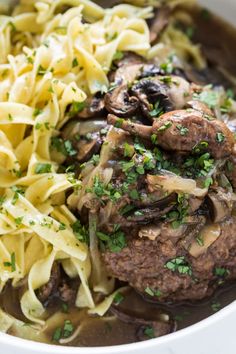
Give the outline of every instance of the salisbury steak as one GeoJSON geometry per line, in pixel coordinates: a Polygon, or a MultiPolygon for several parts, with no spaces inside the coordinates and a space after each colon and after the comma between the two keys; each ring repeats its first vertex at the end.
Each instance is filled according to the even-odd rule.
{"type": "Polygon", "coordinates": [[[235,259],[236,255],[236,217],[232,217],[220,224],[220,236],[201,254],[197,257],[192,257],[185,247],[184,241],[181,237],[177,243],[171,239],[166,239],[161,233],[155,240],[136,238],[131,238],[128,242],[128,246],[118,253],[105,252],[103,255],[107,267],[112,275],[123,281],[129,282],[136,290],[155,300],[176,302],[174,301],[196,300],[201,299],[212,294],[215,289],[225,278],[230,279],[236,277],[235,259]]]}

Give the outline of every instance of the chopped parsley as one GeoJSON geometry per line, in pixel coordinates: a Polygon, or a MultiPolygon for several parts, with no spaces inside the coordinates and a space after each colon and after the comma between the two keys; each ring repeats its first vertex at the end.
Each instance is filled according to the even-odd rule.
{"type": "Polygon", "coordinates": [[[134,147],[126,142],[125,142],[123,146],[124,150],[124,157],[132,157],[134,154],[134,147]]]}
{"type": "Polygon", "coordinates": [[[225,277],[230,274],[229,270],[225,269],[227,268],[216,267],[214,270],[214,274],[219,277],[225,277]]]}
{"type": "Polygon", "coordinates": [[[149,326],[147,326],[144,330],[144,334],[151,339],[156,337],[155,336],[155,335],[153,327],[149,326]]]}
{"type": "Polygon", "coordinates": [[[193,99],[196,100],[200,101],[204,103],[210,108],[212,109],[213,108],[217,105],[219,98],[219,94],[213,91],[204,91],[198,94],[196,92],[193,96],[193,99]]]}
{"type": "Polygon", "coordinates": [[[47,163],[37,163],[35,167],[35,173],[37,174],[41,174],[48,173],[52,172],[52,165],[47,163]]]}
{"type": "Polygon", "coordinates": [[[124,299],[124,297],[121,293],[117,292],[115,296],[113,302],[116,304],[114,305],[119,305],[124,299]]]}
{"type": "Polygon", "coordinates": [[[178,125],[176,126],[179,131],[180,131],[180,135],[183,136],[187,135],[189,131],[189,129],[180,124],[176,124],[178,125]]]}
{"type": "Polygon", "coordinates": [[[24,217],[22,216],[23,217],[18,217],[14,219],[16,225],[19,226],[21,225],[24,217]]]}
{"type": "Polygon", "coordinates": [[[127,244],[124,232],[118,229],[119,230],[114,230],[114,233],[110,235],[100,232],[97,232],[97,236],[98,238],[106,248],[110,250],[111,252],[116,253],[120,252],[123,248],[125,248],[127,244]]]}
{"type": "Polygon", "coordinates": [[[34,117],[37,117],[39,115],[43,112],[41,109],[37,108],[35,108],[33,114],[34,117]]]}
{"type": "Polygon", "coordinates": [[[122,51],[116,51],[113,57],[113,61],[119,60],[123,59],[124,55],[122,51]]]}
{"type": "Polygon", "coordinates": [[[172,126],[172,122],[167,122],[161,126],[158,130],[158,131],[162,132],[168,129],[172,126]]]}
{"type": "Polygon", "coordinates": [[[70,109],[69,113],[70,117],[76,116],[79,113],[83,111],[86,106],[86,102],[85,101],[81,102],[76,102],[76,101],[72,103],[70,109]]]}
{"type": "Polygon", "coordinates": [[[216,141],[219,143],[223,143],[225,140],[225,135],[223,133],[219,132],[216,134],[216,141]]]}
{"type": "Polygon", "coordinates": [[[145,294],[146,292],[149,296],[154,297],[154,296],[156,297],[160,297],[162,294],[160,290],[153,290],[152,288],[148,287],[146,288],[145,289],[145,294]]]}
{"type": "Polygon", "coordinates": [[[71,225],[73,232],[76,238],[80,241],[84,243],[89,244],[89,232],[87,228],[83,225],[81,223],[78,219],[76,222],[71,225]]]}
{"type": "Polygon", "coordinates": [[[185,274],[191,276],[192,276],[192,271],[191,267],[187,262],[184,256],[183,256],[172,259],[165,264],[165,268],[166,268],[174,272],[177,271],[181,274],[185,274]]]}
{"type": "Polygon", "coordinates": [[[40,65],[39,65],[37,73],[37,75],[42,76],[46,74],[47,70],[48,69],[46,69],[40,65]]]}
{"type": "Polygon", "coordinates": [[[74,58],[72,62],[72,68],[74,68],[78,66],[79,64],[77,58],[74,58]]]}
{"type": "Polygon", "coordinates": [[[68,156],[73,156],[77,154],[77,151],[74,149],[72,144],[70,140],[66,140],[64,143],[65,149],[68,156]]]}
{"type": "Polygon", "coordinates": [[[211,305],[211,307],[213,312],[217,312],[221,309],[221,305],[220,302],[216,301],[213,301],[211,305]]]}
{"type": "Polygon", "coordinates": [[[4,267],[11,267],[11,272],[14,272],[16,269],[16,257],[14,252],[12,253],[11,254],[11,261],[9,262],[5,262],[3,263],[4,267]]]}
{"type": "Polygon", "coordinates": [[[57,328],[53,334],[52,339],[53,341],[57,342],[62,338],[68,338],[72,335],[74,331],[74,327],[70,320],[65,320],[63,328],[57,328]]]}
{"type": "Polygon", "coordinates": [[[161,103],[159,99],[155,104],[154,107],[150,107],[153,109],[148,113],[152,116],[150,117],[157,117],[161,116],[165,112],[162,106],[161,107],[161,103]]]}

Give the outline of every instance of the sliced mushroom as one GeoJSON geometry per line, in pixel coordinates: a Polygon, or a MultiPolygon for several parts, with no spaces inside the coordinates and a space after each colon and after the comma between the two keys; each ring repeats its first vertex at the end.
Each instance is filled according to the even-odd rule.
{"type": "Polygon", "coordinates": [[[191,108],[197,111],[198,111],[204,115],[209,116],[206,118],[210,119],[214,119],[213,117],[213,113],[211,109],[205,104],[202,102],[196,100],[192,100],[188,102],[187,103],[186,108],[191,108]]]}
{"type": "Polygon", "coordinates": [[[150,40],[151,44],[155,43],[159,37],[160,35],[169,23],[170,9],[170,8],[166,6],[162,6],[161,8],[157,9],[154,17],[151,22],[150,27],[150,40]]]}
{"type": "Polygon", "coordinates": [[[131,226],[133,223],[138,224],[144,224],[144,225],[149,223],[153,220],[158,220],[164,215],[173,209],[175,205],[176,201],[176,194],[173,193],[158,201],[153,202],[151,205],[147,206],[144,208],[135,209],[128,213],[126,219],[125,224],[131,226]]]}
{"type": "Polygon", "coordinates": [[[105,106],[108,111],[109,112],[115,114],[120,117],[129,117],[135,114],[135,113],[139,107],[139,102],[138,98],[129,95],[128,88],[126,84],[117,87],[112,90],[105,95],[105,106]]]}
{"type": "Polygon", "coordinates": [[[150,320],[143,318],[137,316],[139,315],[131,312],[131,313],[124,309],[119,306],[111,305],[111,312],[119,319],[123,322],[130,323],[138,326],[137,333],[137,339],[141,341],[145,340],[150,339],[146,333],[148,328],[151,329],[155,337],[159,337],[167,334],[172,332],[176,330],[176,323],[170,318],[169,314],[159,314],[160,318],[150,320]]]}
{"type": "MultiPolygon", "coordinates": [[[[130,134],[139,136],[145,139],[149,139],[154,134],[156,135],[159,146],[168,151],[174,151],[177,153],[190,153],[203,143],[204,145],[204,149],[210,153],[215,159],[222,159],[228,157],[232,154],[234,143],[234,136],[224,122],[215,119],[213,120],[208,120],[201,112],[194,110],[177,110],[164,114],[157,120],[155,120],[152,127],[137,124],[127,121],[121,121],[119,127],[129,132],[130,134]]],[[[119,120],[114,115],[109,115],[108,120],[109,124],[116,125],[119,120]]]]}
{"type": "Polygon", "coordinates": [[[102,145],[104,138],[100,133],[102,129],[108,128],[106,120],[98,119],[96,120],[76,121],[72,121],[68,123],[65,127],[62,132],[62,138],[70,140],[73,144],[74,148],[79,152],[75,156],[78,161],[82,163],[88,161],[93,155],[98,153],[102,145]]]}
{"type": "Polygon", "coordinates": [[[139,231],[138,236],[141,238],[147,238],[153,241],[160,235],[161,231],[161,230],[160,226],[156,225],[149,225],[142,227],[139,231]]]}
{"type": "Polygon", "coordinates": [[[194,240],[189,249],[189,251],[190,255],[196,258],[200,256],[207,251],[210,246],[218,239],[221,233],[221,228],[219,224],[209,224],[211,225],[207,225],[201,230],[200,237],[201,238],[199,238],[201,242],[194,240]]]}
{"type": "Polygon", "coordinates": [[[87,119],[92,118],[96,116],[100,116],[98,117],[104,116],[105,112],[105,110],[104,97],[99,94],[100,95],[95,95],[95,96],[87,100],[87,103],[85,108],[80,112],[77,115],[78,118],[87,119]]]}
{"type": "Polygon", "coordinates": [[[216,192],[212,192],[208,193],[207,200],[212,221],[212,222],[217,223],[224,221],[225,219],[231,215],[233,204],[231,193],[224,193],[223,191],[219,190],[216,192]]]}
{"type": "Polygon", "coordinates": [[[176,76],[169,77],[161,76],[154,76],[156,77],[143,79],[131,87],[131,93],[139,99],[141,106],[142,110],[146,117],[152,120],[155,115],[155,108],[158,103],[159,113],[169,112],[175,108],[182,108],[185,106],[187,97],[190,91],[190,86],[188,82],[184,79],[180,77],[176,76]]]}

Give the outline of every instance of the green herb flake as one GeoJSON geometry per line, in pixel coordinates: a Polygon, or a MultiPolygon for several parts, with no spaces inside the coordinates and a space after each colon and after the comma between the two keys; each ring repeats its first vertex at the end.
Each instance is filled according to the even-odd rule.
{"type": "Polygon", "coordinates": [[[14,252],[12,253],[11,254],[11,261],[9,262],[5,262],[3,263],[4,267],[11,267],[11,272],[17,271],[16,270],[16,257],[14,252]]]}
{"type": "Polygon", "coordinates": [[[216,134],[216,141],[219,143],[223,143],[225,140],[225,135],[223,133],[219,132],[216,134]]]}
{"type": "Polygon", "coordinates": [[[150,107],[153,109],[148,113],[152,116],[150,117],[160,117],[165,112],[162,106],[161,107],[161,103],[160,100],[156,102],[154,106],[155,107],[150,107]]]}
{"type": "Polygon", "coordinates": [[[124,299],[124,297],[121,293],[117,292],[113,300],[113,301],[115,305],[119,305],[124,299]]]}
{"type": "Polygon", "coordinates": [[[70,109],[69,113],[70,117],[72,117],[76,116],[76,115],[84,110],[86,106],[86,102],[85,101],[81,102],[76,102],[76,101],[72,103],[70,109]]]}
{"type": "Polygon", "coordinates": [[[183,136],[187,135],[189,131],[189,129],[180,124],[177,124],[176,126],[179,131],[180,131],[180,135],[183,136]]]}
{"type": "Polygon", "coordinates": [[[74,149],[72,144],[70,140],[65,140],[64,143],[65,149],[68,156],[75,156],[77,153],[78,152],[74,149]]]}
{"type": "Polygon", "coordinates": [[[216,267],[214,270],[214,274],[219,277],[225,277],[230,274],[229,270],[228,270],[225,268],[220,267],[216,267]]]}
{"type": "Polygon", "coordinates": [[[74,68],[78,66],[79,64],[77,58],[74,58],[72,62],[72,68],[74,68]]]}
{"type": "Polygon", "coordinates": [[[191,267],[187,262],[184,256],[183,256],[172,259],[165,264],[165,268],[166,268],[174,272],[177,271],[181,274],[186,274],[190,276],[192,276],[192,271],[191,267]]]}
{"type": "Polygon", "coordinates": [[[24,217],[22,216],[23,217],[18,217],[14,219],[16,225],[19,226],[21,225],[24,217]]]}
{"type": "Polygon", "coordinates": [[[84,227],[78,219],[76,222],[71,225],[71,227],[75,236],[80,242],[84,243],[89,244],[89,233],[88,229],[86,229],[85,225],[84,227]]]}
{"type": "Polygon", "coordinates": [[[13,116],[10,114],[8,114],[8,119],[9,121],[13,121],[13,116]]]}
{"type": "Polygon", "coordinates": [[[39,115],[43,112],[41,109],[37,108],[35,108],[33,113],[33,117],[37,117],[39,115]]]}
{"type": "Polygon", "coordinates": [[[37,163],[35,167],[35,173],[37,174],[41,174],[48,173],[52,172],[52,165],[47,163],[37,163]]]}
{"type": "Polygon", "coordinates": [[[119,60],[123,59],[124,55],[122,51],[116,51],[113,57],[113,61],[119,60]]]}
{"type": "Polygon", "coordinates": [[[172,122],[167,122],[159,128],[158,131],[162,132],[168,129],[172,126],[172,122]]]}
{"type": "Polygon", "coordinates": [[[149,326],[144,329],[144,334],[151,339],[156,337],[155,336],[155,335],[153,327],[149,326]]]}
{"type": "Polygon", "coordinates": [[[221,305],[220,302],[216,301],[213,301],[211,305],[211,307],[213,312],[217,312],[221,309],[221,305]]]}

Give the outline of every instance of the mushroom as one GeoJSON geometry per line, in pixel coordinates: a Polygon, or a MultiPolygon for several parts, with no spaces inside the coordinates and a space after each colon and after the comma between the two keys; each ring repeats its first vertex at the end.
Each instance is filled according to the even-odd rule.
{"type": "Polygon", "coordinates": [[[154,18],[151,20],[150,29],[150,40],[151,44],[154,44],[156,42],[160,35],[167,26],[169,23],[169,17],[171,12],[169,7],[165,6],[162,6],[162,7],[156,10],[154,18]]]}
{"type": "Polygon", "coordinates": [[[218,192],[211,191],[213,192],[208,193],[207,200],[212,221],[212,222],[217,223],[224,221],[225,219],[231,215],[233,204],[231,193],[226,193],[221,190],[216,191],[218,192]]]}
{"type": "Polygon", "coordinates": [[[86,106],[82,111],[77,114],[77,117],[80,118],[87,119],[92,118],[96,116],[100,116],[104,115],[105,111],[104,97],[99,94],[98,94],[93,97],[88,99],[87,102],[86,106]]]}
{"type": "Polygon", "coordinates": [[[128,90],[127,84],[123,84],[119,86],[114,88],[113,90],[108,92],[105,96],[105,106],[108,111],[109,112],[115,114],[120,117],[128,117],[134,115],[137,110],[139,107],[139,102],[138,98],[129,95],[128,90]]]}
{"type": "Polygon", "coordinates": [[[141,238],[145,237],[153,241],[160,235],[161,231],[160,227],[159,226],[154,224],[155,225],[149,225],[142,227],[139,231],[138,236],[141,238]]]}
{"type": "Polygon", "coordinates": [[[168,151],[174,151],[177,153],[192,153],[198,146],[202,147],[212,155],[215,159],[222,159],[228,157],[232,154],[234,143],[234,136],[224,122],[215,119],[213,120],[208,120],[201,112],[194,110],[177,110],[162,115],[158,120],[155,120],[152,127],[134,123],[129,121],[120,121],[115,115],[108,115],[108,123],[115,126],[119,121],[119,127],[129,132],[130,134],[138,136],[145,139],[149,139],[154,134],[156,135],[159,146],[168,151]]]}
{"type": "Polygon", "coordinates": [[[153,117],[157,116],[161,113],[172,111],[174,107],[177,109],[182,108],[186,105],[187,96],[189,100],[190,84],[184,79],[178,76],[154,76],[156,77],[142,79],[131,87],[131,93],[139,99],[141,106],[143,112],[148,119],[153,120],[153,117]],[[157,106],[159,112],[155,112],[156,104],[157,106]]]}
{"type": "Polygon", "coordinates": [[[138,327],[136,332],[137,340],[141,341],[146,340],[151,338],[147,334],[147,329],[150,328],[156,338],[157,337],[162,336],[175,331],[176,329],[176,323],[171,318],[169,314],[161,313],[159,314],[159,318],[153,319],[147,319],[143,318],[137,313],[131,312],[124,309],[120,306],[112,305],[111,307],[111,311],[117,318],[123,322],[132,324],[138,327]]]}
{"type": "Polygon", "coordinates": [[[107,121],[100,119],[95,120],[77,121],[72,121],[68,123],[65,127],[62,132],[62,136],[64,139],[72,141],[74,147],[78,152],[76,156],[75,156],[77,160],[81,163],[88,161],[93,155],[98,153],[100,149],[103,142],[103,137],[101,134],[101,130],[107,128],[107,121]]]}
{"type": "Polygon", "coordinates": [[[170,211],[174,208],[176,201],[176,195],[177,194],[173,193],[166,197],[154,202],[148,206],[145,206],[145,208],[136,208],[134,209],[129,213],[125,215],[126,217],[124,221],[124,222],[126,226],[130,226],[134,224],[144,224],[144,225],[149,223],[153,220],[157,220],[170,211]]]}
{"type": "Polygon", "coordinates": [[[200,234],[201,238],[201,243],[200,243],[195,239],[191,245],[189,249],[189,252],[191,256],[196,258],[200,256],[207,251],[210,246],[218,239],[221,233],[221,228],[219,224],[209,224],[211,225],[207,225],[202,229],[200,234]]]}

